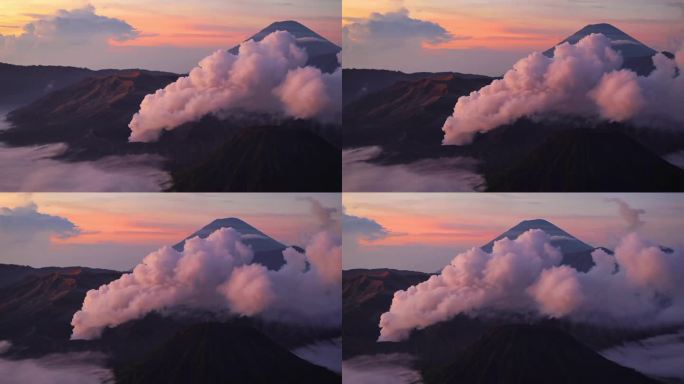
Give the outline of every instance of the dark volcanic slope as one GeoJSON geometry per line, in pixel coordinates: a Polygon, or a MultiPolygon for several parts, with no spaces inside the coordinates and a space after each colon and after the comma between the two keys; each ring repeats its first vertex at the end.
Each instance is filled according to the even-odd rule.
{"type": "Polygon", "coordinates": [[[557,133],[536,149],[510,167],[486,173],[488,190],[495,191],[539,192],[546,191],[589,192],[607,192],[628,191],[632,192],[669,191],[684,191],[684,171],[668,163],[625,134],[616,130],[587,128],[585,129],[572,129],[557,133]]]}
{"type": "Polygon", "coordinates": [[[80,309],[87,291],[108,283],[120,277],[121,272],[77,267],[70,268],[56,268],[34,269],[17,282],[0,289],[0,339],[9,339],[19,345],[24,345],[33,348],[32,353],[38,353],[42,350],[51,351],[59,342],[68,340],[71,333],[70,323],[74,313],[80,309]]]}
{"type": "MultiPolygon", "coordinates": [[[[344,132],[343,143],[345,147],[351,147],[367,145],[395,145],[399,144],[408,146],[429,145],[439,148],[443,137],[442,127],[445,120],[452,112],[457,99],[489,84],[494,79],[485,76],[446,73],[422,76],[417,80],[399,81],[388,87],[354,101],[345,106],[343,110],[344,132]]],[[[357,71],[356,76],[361,74],[357,71]]]]}
{"type": "Polygon", "coordinates": [[[431,73],[427,72],[413,73],[406,73],[398,71],[375,69],[343,69],[343,74],[344,78],[343,85],[343,106],[355,100],[370,94],[374,93],[392,85],[400,81],[411,81],[443,75],[448,75],[448,73],[431,73]]]}
{"type": "Polygon", "coordinates": [[[620,383],[624,384],[649,383],[657,382],[631,369],[623,367],[608,360],[560,330],[542,327],[521,325],[496,328],[462,353],[454,363],[427,373],[425,379],[427,384],[496,384],[500,383],[517,384],[557,383],[562,384],[591,384],[620,383]]]}
{"type": "Polygon", "coordinates": [[[108,142],[126,144],[130,133],[128,125],[134,113],[138,111],[141,102],[146,95],[166,86],[177,79],[179,75],[138,70],[118,71],[110,76],[97,76],[86,79],[66,88],[54,92],[32,103],[9,114],[8,120],[19,127],[3,133],[2,140],[15,144],[27,144],[65,142],[71,144],[84,144],[90,141],[98,140],[101,146],[108,142]]]}
{"type": "Polygon", "coordinates": [[[226,192],[249,191],[253,192],[268,191],[309,191],[332,192],[341,190],[341,153],[339,149],[309,129],[300,126],[295,122],[291,127],[264,127],[243,129],[200,163],[192,167],[173,173],[173,190],[181,192],[186,191],[222,191],[226,192]]]}
{"type": "Polygon", "coordinates": [[[381,314],[388,310],[391,303],[394,292],[405,289],[428,279],[430,275],[422,272],[402,271],[387,269],[379,269],[375,270],[351,270],[343,271],[343,352],[345,358],[370,352],[381,346],[375,342],[379,334],[378,326],[381,314]]]}
{"type": "Polygon", "coordinates": [[[268,384],[272,383],[295,384],[314,384],[341,383],[340,376],[324,368],[316,366],[303,360],[284,349],[251,327],[239,327],[216,323],[207,323],[194,326],[180,332],[137,364],[125,369],[116,370],[117,384],[139,384],[234,383],[268,384]]]}

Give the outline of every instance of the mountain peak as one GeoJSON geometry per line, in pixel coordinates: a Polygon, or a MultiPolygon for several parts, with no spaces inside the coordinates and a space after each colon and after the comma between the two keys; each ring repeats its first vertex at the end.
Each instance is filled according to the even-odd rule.
{"type": "Polygon", "coordinates": [[[313,32],[307,27],[301,23],[297,21],[293,20],[285,20],[281,21],[275,21],[268,26],[263,30],[277,30],[300,29],[307,30],[313,32]]]}
{"type": "Polygon", "coordinates": [[[544,219],[536,218],[538,219],[530,219],[521,221],[518,225],[541,225],[552,226],[557,228],[555,225],[548,221],[544,219]]]}
{"type": "Polygon", "coordinates": [[[578,34],[581,33],[587,34],[596,33],[618,33],[626,35],[626,34],[616,27],[611,24],[607,23],[599,23],[595,24],[589,24],[584,27],[577,32],[578,34]]]}
{"type": "Polygon", "coordinates": [[[550,243],[554,246],[558,247],[564,255],[576,254],[584,252],[584,253],[593,251],[593,247],[581,241],[546,219],[535,219],[523,220],[503,233],[493,240],[480,248],[487,252],[492,252],[494,242],[507,238],[512,240],[516,239],[525,232],[535,229],[542,230],[551,237],[550,243]]]}
{"type": "MultiPolygon", "coordinates": [[[[326,39],[301,23],[293,20],[286,20],[284,21],[278,21],[274,22],[247,39],[248,40],[260,41],[271,33],[278,31],[285,31],[290,33],[297,39],[301,41],[316,41],[320,43],[327,43],[333,45],[326,39]]],[[[238,48],[236,47],[232,49],[238,48]]]]}
{"type": "Polygon", "coordinates": [[[242,227],[247,227],[252,228],[256,230],[255,228],[243,220],[239,218],[235,217],[229,217],[225,218],[220,218],[214,220],[204,228],[214,228],[218,227],[219,228],[228,226],[235,227],[235,226],[242,227]]]}
{"type": "Polygon", "coordinates": [[[254,257],[253,262],[262,264],[271,269],[278,270],[284,263],[282,252],[287,246],[270,237],[258,229],[241,219],[234,217],[227,217],[213,220],[212,222],[192,234],[173,246],[175,250],[180,252],[184,250],[185,243],[187,240],[195,237],[206,238],[216,231],[222,228],[231,228],[238,232],[242,235],[241,241],[245,244],[251,247],[254,252],[254,257]]]}
{"type": "MultiPolygon", "coordinates": [[[[337,55],[341,50],[341,48],[296,20],[275,21],[254,35],[244,41],[253,40],[257,42],[260,41],[270,34],[277,31],[284,31],[288,32],[296,38],[298,47],[305,49],[309,57],[309,61],[306,65],[312,65],[317,67],[325,72],[332,72],[340,65],[337,59],[337,55]]],[[[239,45],[229,49],[229,53],[236,54],[239,52],[239,45]]]]}
{"type": "MultiPolygon", "coordinates": [[[[655,54],[655,50],[647,46],[613,25],[606,23],[598,23],[596,24],[590,24],[585,26],[556,45],[559,45],[564,43],[575,44],[584,38],[592,34],[601,34],[607,37],[612,42],[612,48],[621,53],[625,59],[648,57],[649,58],[655,54]]],[[[551,57],[554,56],[555,46],[544,52],[544,55],[551,57]]]]}
{"type": "MultiPolygon", "coordinates": [[[[207,237],[216,231],[223,228],[232,228],[244,236],[243,242],[250,243],[250,240],[261,240],[268,242],[270,246],[269,248],[276,248],[281,249],[285,247],[284,245],[274,240],[261,231],[240,218],[232,217],[214,219],[212,222],[195,232],[180,243],[173,246],[178,250],[182,250],[184,245],[185,241],[193,237],[207,238],[207,237]]],[[[266,245],[261,243],[259,249],[266,245]]]]}

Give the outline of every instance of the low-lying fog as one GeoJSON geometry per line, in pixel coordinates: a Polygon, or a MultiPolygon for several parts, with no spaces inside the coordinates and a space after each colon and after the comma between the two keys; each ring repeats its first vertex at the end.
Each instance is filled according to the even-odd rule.
{"type": "Polygon", "coordinates": [[[338,338],[339,339],[321,341],[302,347],[296,349],[291,352],[297,356],[313,364],[324,367],[334,372],[341,373],[342,369],[341,363],[342,359],[342,340],[338,338]]]}
{"type": "Polygon", "coordinates": [[[76,162],[66,162],[52,159],[66,150],[65,144],[54,144],[31,147],[8,147],[0,144],[0,191],[15,192],[31,191],[52,192],[72,191],[77,192],[116,192],[123,191],[134,192],[159,191],[171,180],[168,174],[156,166],[161,160],[152,156],[146,155],[113,156],[94,161],[76,162]]]}
{"type": "MultiPolygon", "coordinates": [[[[86,352],[76,353],[54,354],[35,359],[28,359],[16,360],[0,358],[0,381],[5,384],[98,384],[114,382],[112,372],[102,366],[104,362],[104,356],[98,353],[86,352]]],[[[11,344],[5,341],[0,341],[0,355],[10,350],[11,344]]]]}
{"type": "MultiPolygon", "coordinates": [[[[54,159],[67,149],[66,144],[55,144],[27,147],[8,147],[0,142],[0,191],[13,192],[33,191],[50,192],[117,192],[121,191],[136,192],[160,191],[169,183],[170,177],[161,167],[161,159],[155,156],[147,155],[112,156],[95,161],[67,162],[54,159]]],[[[10,128],[10,124],[4,118],[9,111],[7,107],[0,106],[0,131],[10,128]]]]}
{"type": "Polygon", "coordinates": [[[427,159],[408,164],[382,165],[368,162],[380,154],[381,149],[377,147],[363,147],[343,151],[343,191],[348,192],[355,191],[378,192],[386,191],[405,192],[437,192],[441,191],[468,192],[484,190],[485,185],[484,177],[475,172],[476,160],[465,157],[432,159],[427,159]]]}
{"type": "Polygon", "coordinates": [[[342,367],[343,376],[342,380],[343,384],[422,384],[422,379],[419,373],[412,368],[413,360],[412,356],[408,354],[383,354],[358,356],[343,362],[342,367]]]}
{"type": "Polygon", "coordinates": [[[684,380],[684,330],[676,334],[658,336],[634,342],[624,344],[601,352],[603,356],[617,363],[634,369],[648,375],[660,378],[684,380]]]}

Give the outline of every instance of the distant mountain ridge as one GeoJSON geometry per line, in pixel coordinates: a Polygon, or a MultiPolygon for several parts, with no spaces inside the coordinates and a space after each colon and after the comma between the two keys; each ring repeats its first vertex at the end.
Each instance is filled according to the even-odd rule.
{"type": "Polygon", "coordinates": [[[43,143],[63,142],[75,145],[96,142],[105,147],[107,141],[126,144],[130,133],[128,124],[145,96],[161,88],[178,79],[179,75],[154,71],[136,70],[122,70],[87,78],[51,93],[26,106],[12,111],[8,116],[8,121],[20,128],[3,132],[3,141],[20,144],[31,143],[39,140],[43,143]]]}

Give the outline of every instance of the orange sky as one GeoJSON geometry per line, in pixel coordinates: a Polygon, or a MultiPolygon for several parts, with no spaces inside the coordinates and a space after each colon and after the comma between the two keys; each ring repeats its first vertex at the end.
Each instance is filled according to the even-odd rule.
{"type": "MultiPolygon", "coordinates": [[[[300,243],[302,234],[316,226],[315,219],[311,216],[309,202],[301,198],[309,195],[280,194],[276,195],[220,194],[182,194],[178,196],[162,194],[129,194],[125,193],[101,194],[0,194],[0,207],[12,208],[34,202],[41,213],[67,218],[82,230],[82,234],[65,239],[53,238],[54,244],[142,244],[165,245],[174,244],[214,219],[231,216],[242,218],[278,240],[291,244],[300,243]]],[[[313,195],[313,197],[332,207],[339,206],[337,194],[313,195]]]]}
{"type": "Polygon", "coordinates": [[[639,0],[609,0],[586,2],[562,0],[535,0],[523,2],[513,2],[505,0],[478,1],[452,0],[380,0],[376,2],[357,0],[345,0],[343,6],[343,25],[367,17],[373,12],[389,12],[405,7],[413,18],[437,23],[454,35],[469,38],[452,41],[435,48],[454,49],[484,48],[532,51],[549,48],[585,25],[590,23],[607,22],[613,23],[628,33],[657,49],[673,49],[671,39],[684,34],[684,4],[677,6],[676,1],[658,0],[646,2],[639,0]]]}
{"type": "Polygon", "coordinates": [[[634,208],[643,209],[647,212],[641,217],[646,224],[641,229],[648,239],[668,245],[675,246],[681,243],[680,235],[684,222],[681,213],[684,202],[684,197],[674,194],[494,194],[468,193],[443,194],[435,193],[411,194],[404,193],[382,194],[344,193],[343,202],[347,214],[371,219],[383,226],[390,236],[376,240],[360,240],[358,246],[350,249],[350,258],[372,258],[372,253],[384,248],[395,256],[391,259],[401,265],[401,261],[425,255],[411,254],[417,246],[429,253],[431,249],[444,249],[463,250],[468,248],[482,246],[522,220],[541,218],[548,220],[584,241],[595,246],[613,246],[618,238],[625,234],[627,225],[618,212],[617,205],[608,199],[620,198],[634,208]]]}
{"type": "Polygon", "coordinates": [[[230,44],[237,44],[274,21],[285,19],[295,19],[305,24],[333,42],[339,44],[341,37],[339,29],[340,8],[333,3],[311,0],[289,3],[271,0],[260,0],[249,2],[230,2],[214,0],[204,0],[200,2],[190,2],[179,0],[94,0],[90,1],[76,0],[3,0],[0,16],[0,34],[9,35],[21,35],[23,26],[35,19],[37,15],[51,15],[60,9],[70,10],[90,4],[96,8],[98,15],[124,20],[142,33],[140,38],[123,43],[111,42],[115,46],[127,45],[136,46],[158,46],[167,45],[191,47],[224,47],[230,44]]]}
{"type": "Polygon", "coordinates": [[[432,272],[438,271],[459,253],[471,248],[484,245],[521,221],[529,219],[546,219],[590,245],[612,247],[627,233],[628,225],[619,213],[617,204],[609,199],[619,198],[633,208],[646,210],[640,219],[645,223],[638,231],[650,241],[674,247],[682,245],[681,231],[684,226],[684,197],[680,194],[560,194],[434,193],[345,193],[342,198],[346,214],[372,220],[383,227],[388,236],[376,235],[372,241],[358,232],[359,228],[348,224],[343,233],[344,243],[343,269],[364,268],[390,268],[432,272]]]}

